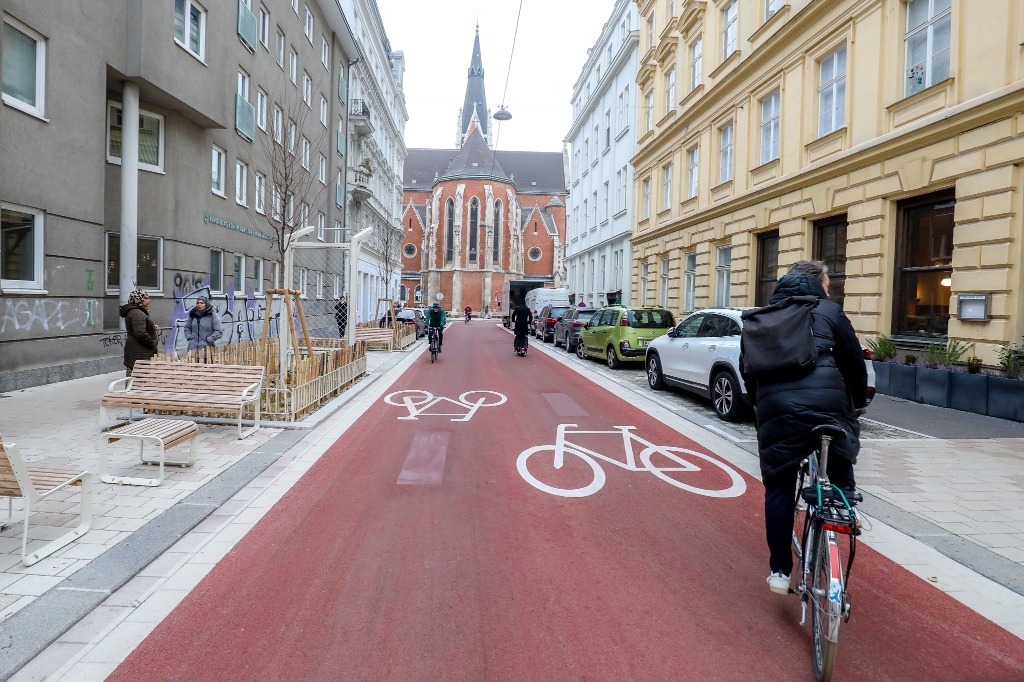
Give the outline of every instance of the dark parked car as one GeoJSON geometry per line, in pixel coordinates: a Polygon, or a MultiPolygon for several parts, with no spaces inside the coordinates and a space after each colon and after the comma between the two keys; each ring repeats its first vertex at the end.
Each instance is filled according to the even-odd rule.
{"type": "Polygon", "coordinates": [[[564,345],[568,353],[575,353],[580,331],[598,309],[590,308],[573,307],[568,310],[556,324],[553,333],[553,342],[555,346],[564,345]]]}
{"type": "Polygon", "coordinates": [[[415,326],[415,331],[417,339],[425,335],[426,331],[425,317],[418,309],[406,308],[397,313],[396,318],[400,324],[411,324],[415,326]]]}
{"type": "Polygon", "coordinates": [[[546,305],[541,309],[540,314],[534,318],[534,336],[546,342],[552,339],[555,325],[558,321],[571,307],[563,305],[546,305]]]}

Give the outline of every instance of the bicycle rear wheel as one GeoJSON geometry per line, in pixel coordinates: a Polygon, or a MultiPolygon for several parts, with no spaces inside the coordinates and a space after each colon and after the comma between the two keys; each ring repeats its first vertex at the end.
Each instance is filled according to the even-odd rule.
{"type": "Polygon", "coordinates": [[[839,628],[842,621],[842,606],[843,582],[838,543],[834,531],[825,531],[821,526],[821,521],[815,521],[816,536],[810,594],[812,611],[812,648],[814,672],[818,682],[829,682],[833,675],[837,653],[839,628]]]}

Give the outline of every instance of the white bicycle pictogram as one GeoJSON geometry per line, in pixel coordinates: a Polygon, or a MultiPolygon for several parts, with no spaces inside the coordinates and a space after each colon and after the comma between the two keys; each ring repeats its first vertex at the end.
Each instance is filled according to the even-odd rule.
{"type": "Polygon", "coordinates": [[[550,494],[565,497],[585,497],[593,494],[602,488],[606,480],[606,474],[598,460],[603,460],[628,471],[647,471],[675,487],[704,496],[720,498],[738,497],[746,491],[746,485],[741,475],[725,463],[705,454],[686,448],[656,445],[632,432],[636,426],[614,426],[612,431],[568,430],[577,424],[560,424],[557,428],[556,444],[531,447],[520,454],[517,461],[517,468],[523,479],[540,490],[550,494]],[[533,457],[544,453],[553,458],[553,468],[562,469],[566,455],[572,455],[584,461],[592,469],[593,479],[589,484],[576,488],[562,488],[545,483],[531,473],[527,463],[533,457]],[[572,434],[616,434],[622,437],[625,461],[605,455],[570,441],[566,436],[572,434]],[[688,484],[669,474],[697,473],[704,470],[694,461],[703,462],[728,476],[730,482],[728,486],[712,489],[688,484]],[[652,458],[657,455],[670,461],[668,467],[652,462],[652,458]],[[644,446],[638,453],[634,453],[634,441],[644,446]]]}
{"type": "Polygon", "coordinates": [[[480,407],[493,407],[503,404],[508,400],[505,395],[493,391],[481,390],[468,391],[459,395],[458,399],[453,399],[441,396],[436,396],[427,390],[403,390],[389,394],[384,398],[385,402],[391,405],[406,407],[410,414],[397,418],[401,420],[417,420],[419,416],[439,416],[454,417],[449,421],[469,421],[480,407]],[[428,412],[432,407],[446,402],[463,408],[463,412],[428,412]]]}

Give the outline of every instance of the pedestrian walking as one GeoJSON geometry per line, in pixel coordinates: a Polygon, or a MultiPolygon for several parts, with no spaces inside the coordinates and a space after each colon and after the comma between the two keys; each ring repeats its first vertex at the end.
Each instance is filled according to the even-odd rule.
{"type": "Polygon", "coordinates": [[[339,338],[343,338],[346,336],[346,332],[348,319],[348,305],[345,295],[341,295],[334,307],[335,317],[339,331],[339,338]]]}
{"type": "Polygon", "coordinates": [[[151,359],[158,351],[158,338],[159,326],[151,320],[149,311],[150,297],[145,291],[135,290],[129,296],[129,302],[119,307],[119,314],[125,321],[126,338],[124,346],[124,365],[127,371],[127,376],[131,376],[136,361],[151,359]]]}
{"type": "Polygon", "coordinates": [[[222,324],[220,318],[207,298],[200,296],[189,314],[184,330],[188,343],[188,351],[195,351],[208,361],[211,359],[210,354],[215,344],[222,336],[222,324]]]}
{"type": "Polygon", "coordinates": [[[490,318],[489,309],[489,305],[485,305],[484,310],[484,316],[485,320],[490,318]]]}

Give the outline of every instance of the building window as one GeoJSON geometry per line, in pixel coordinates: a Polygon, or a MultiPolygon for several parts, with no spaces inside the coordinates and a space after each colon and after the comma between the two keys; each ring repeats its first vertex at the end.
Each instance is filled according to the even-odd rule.
{"type": "Polygon", "coordinates": [[[468,263],[478,263],[478,243],[479,221],[479,202],[474,196],[469,203],[469,244],[468,263]]]}
{"type": "Polygon", "coordinates": [[[305,22],[304,29],[307,39],[311,45],[313,45],[314,23],[314,18],[312,13],[308,6],[305,9],[305,22]]]}
{"type": "Polygon", "coordinates": [[[324,278],[322,272],[316,272],[316,299],[323,299],[324,287],[324,278]]]}
{"type": "Polygon", "coordinates": [[[501,201],[496,201],[494,205],[494,219],[493,232],[492,255],[492,263],[497,266],[500,262],[500,248],[502,231],[503,213],[503,206],[501,201]]]}
{"type": "Polygon", "coordinates": [[[609,108],[605,113],[605,134],[604,145],[605,149],[610,148],[611,142],[611,111],[609,108]]]}
{"type": "Polygon", "coordinates": [[[308,73],[304,71],[303,74],[303,100],[307,107],[311,108],[312,100],[312,80],[308,73]]]}
{"type": "Polygon", "coordinates": [[[259,40],[262,45],[269,50],[269,13],[262,5],[259,10],[258,21],[258,30],[259,40]]]}
{"type": "Polygon", "coordinates": [[[327,159],[323,154],[319,154],[318,178],[321,183],[326,185],[327,179],[327,159]]]}
{"type": "Polygon", "coordinates": [[[317,225],[317,239],[320,241],[326,241],[326,215],[322,212],[318,212],[317,225]]]}
{"type": "Polygon", "coordinates": [[[174,18],[175,40],[178,44],[199,59],[204,60],[205,53],[206,10],[193,0],[175,0],[174,18]]]}
{"type": "Polygon", "coordinates": [[[665,81],[666,83],[666,91],[665,114],[671,113],[674,109],[675,103],[675,69],[673,68],[667,72],[665,81]]]}
{"type": "Polygon", "coordinates": [[[223,251],[210,249],[210,279],[209,286],[212,293],[219,293],[223,292],[223,251]]]}
{"type": "Polygon", "coordinates": [[[284,57],[285,59],[285,47],[286,37],[279,27],[276,34],[276,44],[275,48],[277,64],[283,69],[285,64],[284,57]]]}
{"type": "Polygon", "coordinates": [[[225,164],[226,158],[225,151],[216,146],[212,146],[212,182],[211,187],[213,192],[221,196],[225,196],[225,164]]]}
{"type": "Polygon", "coordinates": [[[761,136],[760,163],[764,164],[779,157],[780,113],[780,92],[778,88],[761,101],[761,136]]]}
{"type": "Polygon", "coordinates": [[[733,176],[733,124],[730,122],[719,128],[719,146],[720,176],[719,180],[720,184],[731,180],[733,176]]]}
{"type": "Polygon", "coordinates": [[[407,243],[403,248],[403,252],[406,258],[414,258],[417,252],[417,249],[415,245],[411,243],[407,243]]]}
{"type": "Polygon", "coordinates": [[[294,154],[296,146],[297,127],[295,121],[289,119],[287,125],[287,152],[294,154]]]}
{"type": "MultiPolygon", "coordinates": [[[[592,194],[592,201],[594,221],[591,227],[596,229],[598,221],[598,192],[594,191],[592,194]]],[[[536,235],[536,231],[537,226],[535,221],[534,226],[534,232],[536,235]]]]}
{"type": "Polygon", "coordinates": [[[299,0],[291,0],[291,4],[293,11],[297,17],[298,15],[299,17],[299,0]]]}
{"type": "Polygon", "coordinates": [[[300,298],[306,299],[308,295],[308,268],[300,268],[298,273],[299,277],[299,284],[298,288],[300,293],[300,298]]]}
{"type": "Polygon", "coordinates": [[[297,86],[298,76],[298,55],[294,48],[290,48],[289,53],[289,77],[292,83],[297,86]]]}
{"type": "Polygon", "coordinates": [[[309,206],[304,202],[300,202],[299,221],[299,228],[305,228],[310,226],[308,219],[309,213],[309,206]]]}
{"type": "Polygon", "coordinates": [[[906,51],[906,84],[905,95],[909,96],[944,80],[949,77],[951,20],[951,0],[911,0],[906,4],[907,20],[907,29],[905,37],[906,51]]]}
{"type": "Polygon", "coordinates": [[[642,187],[642,203],[641,214],[644,219],[650,218],[650,209],[651,181],[649,177],[648,177],[643,180],[642,187]]]}
{"type": "Polygon", "coordinates": [[[647,305],[647,298],[649,282],[649,263],[641,263],[640,284],[640,306],[647,305]]]}
{"type": "Polygon", "coordinates": [[[647,47],[649,50],[653,48],[655,44],[654,41],[654,20],[653,16],[648,18],[647,25],[647,47]]]}
{"type": "Polygon", "coordinates": [[[697,196],[699,188],[699,146],[694,146],[687,151],[688,172],[687,181],[687,198],[693,198],[697,196]]]}
{"type": "Polygon", "coordinates": [[[3,203],[0,207],[0,285],[6,290],[43,290],[43,232],[44,214],[40,211],[3,203]]]}
{"type": "Polygon", "coordinates": [[[255,209],[257,213],[264,214],[265,212],[265,199],[266,181],[265,176],[257,172],[254,176],[255,209]]]}
{"type": "Polygon", "coordinates": [[[273,115],[273,133],[275,142],[279,144],[283,144],[283,112],[281,108],[275,105],[273,115]]]}
{"type": "Polygon", "coordinates": [[[251,286],[253,294],[259,296],[263,295],[264,288],[263,285],[263,260],[259,258],[253,258],[253,273],[251,286]]]}
{"type": "Polygon", "coordinates": [[[257,118],[257,124],[262,131],[266,132],[267,128],[267,120],[268,98],[267,93],[261,89],[257,89],[257,108],[256,112],[257,118]]]}
{"type": "Polygon", "coordinates": [[[302,167],[307,170],[310,170],[311,145],[310,141],[304,136],[302,136],[301,143],[301,159],[302,167]]]}
{"type": "Polygon", "coordinates": [[[698,87],[702,81],[702,37],[700,36],[690,45],[690,90],[692,91],[698,87]]]}
{"type": "Polygon", "coordinates": [[[765,0],[765,22],[780,10],[783,4],[783,0],[765,0]]]}
{"type": "MultiPolygon", "coordinates": [[[[156,114],[140,110],[139,125],[139,169],[157,172],[163,172],[163,157],[164,117],[156,114]]],[[[108,124],[107,161],[119,165],[121,161],[122,131],[122,109],[120,104],[109,102],[108,107],[108,124]]]]}
{"type": "Polygon", "coordinates": [[[660,284],[660,306],[667,308],[668,306],[669,284],[669,269],[670,261],[666,258],[661,259],[660,284]]]}
{"type": "Polygon", "coordinates": [[[247,188],[248,168],[246,164],[239,160],[236,162],[235,195],[236,203],[247,207],[247,188]]]}
{"type": "Polygon", "coordinates": [[[328,127],[328,104],[326,99],[322,94],[320,97],[320,121],[322,125],[326,128],[328,127]]]}
{"type": "Polygon", "coordinates": [[[696,252],[690,252],[685,254],[684,263],[684,297],[683,308],[684,312],[692,312],[695,308],[696,270],[696,252]]]}
{"type": "Polygon", "coordinates": [[[830,283],[828,293],[830,299],[842,308],[845,296],[847,232],[847,219],[845,214],[840,216],[814,222],[813,239],[813,258],[825,262],[828,269],[830,283]]]}
{"type": "Polygon", "coordinates": [[[453,199],[448,199],[446,203],[446,218],[445,241],[445,264],[452,263],[454,256],[454,216],[455,208],[453,199]]]}
{"type": "Polygon", "coordinates": [[[233,292],[240,293],[244,291],[245,273],[245,256],[240,254],[233,254],[233,264],[231,286],[233,292]]]}
{"type": "Polygon", "coordinates": [[[717,248],[716,276],[715,307],[728,307],[730,303],[731,275],[731,246],[725,246],[717,248]]]}
{"type": "Polygon", "coordinates": [[[733,54],[737,50],[738,44],[738,5],[737,0],[732,0],[722,12],[722,44],[723,48],[722,57],[723,61],[733,54]]]}
{"type": "Polygon", "coordinates": [[[757,279],[755,297],[755,306],[766,306],[775,288],[778,276],[779,232],[777,230],[757,235],[758,246],[757,279]]]}
{"type": "MultiPolygon", "coordinates": [[[[162,291],[162,239],[155,237],[137,236],[137,256],[136,287],[148,291],[162,291]]],[[[106,289],[115,291],[119,288],[120,266],[120,234],[107,232],[106,237],[106,266],[105,285],[106,289]]]]}
{"type": "Polygon", "coordinates": [[[653,100],[654,96],[652,91],[645,94],[645,131],[648,132],[654,129],[653,108],[653,100]]]}
{"type": "Polygon", "coordinates": [[[0,72],[2,76],[2,98],[4,103],[35,116],[43,117],[45,113],[46,42],[43,37],[5,14],[2,26],[2,68],[0,72]]]}
{"type": "Polygon", "coordinates": [[[819,63],[819,113],[818,117],[819,125],[818,136],[822,137],[844,127],[845,106],[846,64],[847,51],[845,45],[828,56],[819,63]]]}
{"type": "Polygon", "coordinates": [[[896,267],[894,325],[893,332],[902,335],[932,337],[947,335],[949,318],[955,199],[950,192],[902,202],[898,205],[899,217],[895,262],[896,267]]]}
{"type": "Polygon", "coordinates": [[[327,38],[322,35],[321,60],[324,68],[329,70],[330,58],[330,47],[327,38]]]}
{"type": "Polygon", "coordinates": [[[279,222],[282,218],[282,200],[280,190],[276,185],[272,185],[271,189],[272,211],[272,219],[279,222]]]}
{"type": "Polygon", "coordinates": [[[604,221],[608,220],[609,210],[610,183],[606,181],[603,185],[602,208],[602,213],[601,220],[604,221]]]}
{"type": "Polygon", "coordinates": [[[673,165],[670,163],[663,167],[663,195],[662,210],[667,210],[671,208],[672,198],[672,185],[673,165]]]}
{"type": "Polygon", "coordinates": [[[543,255],[542,251],[539,247],[535,246],[529,249],[528,256],[531,261],[539,261],[543,255]]]}

